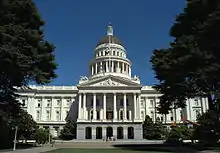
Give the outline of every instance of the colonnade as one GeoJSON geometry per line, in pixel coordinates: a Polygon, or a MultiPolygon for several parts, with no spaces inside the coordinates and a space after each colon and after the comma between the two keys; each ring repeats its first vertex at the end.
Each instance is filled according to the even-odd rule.
{"type": "Polygon", "coordinates": [[[119,61],[108,61],[110,60],[106,61],[98,62],[90,66],[91,68],[91,73],[92,75],[102,72],[109,72],[122,73],[126,74],[131,75],[131,68],[129,64],[127,63],[126,63],[119,61]]]}
{"type": "MultiPolygon", "coordinates": [[[[80,119],[86,120],[87,112],[87,94],[89,93],[79,93],[78,102],[78,119],[82,120],[80,119]]],[[[125,93],[112,93],[113,95],[113,120],[118,120],[117,111],[117,94],[123,94],[123,119],[126,120],[127,120],[127,94],[125,93]]],[[[140,94],[134,93],[132,94],[133,98],[133,104],[134,108],[133,109],[134,118],[132,119],[140,119],[140,94]]],[[[97,102],[96,104],[97,97],[97,93],[93,93],[93,107],[92,105],[93,111],[93,120],[97,120],[97,102]]],[[[106,105],[107,93],[102,93],[103,97],[103,119],[106,120],[106,105]]]]}

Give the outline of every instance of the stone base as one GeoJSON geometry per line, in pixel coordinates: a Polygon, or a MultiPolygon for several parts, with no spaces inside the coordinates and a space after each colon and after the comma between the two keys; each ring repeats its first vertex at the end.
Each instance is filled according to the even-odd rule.
{"type": "MultiPolygon", "coordinates": [[[[89,140],[89,139],[96,140],[96,138],[97,128],[101,129],[102,137],[98,139],[106,139],[107,137],[107,128],[112,128],[112,133],[113,137],[115,140],[117,139],[118,129],[119,128],[123,129],[123,140],[127,140],[129,139],[128,132],[128,128],[135,130],[133,131],[134,135],[133,140],[142,140],[143,138],[143,136],[142,123],[91,123],[77,123],[77,139],[80,140],[89,140]],[[86,128],[90,128],[91,135],[89,136],[92,136],[88,139],[86,139],[86,128]]],[[[132,140],[131,137],[130,139],[132,140]]]]}

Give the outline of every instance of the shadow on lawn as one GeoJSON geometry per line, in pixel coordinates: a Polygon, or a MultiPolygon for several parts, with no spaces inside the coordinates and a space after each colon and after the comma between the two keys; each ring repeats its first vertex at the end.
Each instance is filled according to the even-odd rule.
{"type": "Polygon", "coordinates": [[[201,151],[210,150],[219,150],[220,152],[220,144],[215,145],[201,144],[169,144],[163,143],[165,144],[128,144],[114,145],[115,148],[119,148],[124,150],[141,151],[147,151],[164,152],[169,152],[186,153],[197,153],[201,151]]]}

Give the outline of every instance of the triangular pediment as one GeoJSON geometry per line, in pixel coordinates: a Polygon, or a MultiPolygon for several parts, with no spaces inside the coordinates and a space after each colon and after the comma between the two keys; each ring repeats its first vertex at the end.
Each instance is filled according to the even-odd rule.
{"type": "Polygon", "coordinates": [[[85,87],[83,86],[90,87],[130,87],[128,86],[135,87],[140,87],[141,85],[137,83],[131,81],[131,80],[118,77],[112,76],[107,76],[103,77],[95,79],[88,80],[88,81],[78,86],[85,87]]]}

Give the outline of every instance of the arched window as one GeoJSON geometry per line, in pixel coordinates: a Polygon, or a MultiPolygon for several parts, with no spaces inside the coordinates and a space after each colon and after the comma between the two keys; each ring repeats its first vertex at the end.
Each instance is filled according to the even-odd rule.
{"type": "Polygon", "coordinates": [[[86,127],[85,132],[85,138],[88,139],[92,139],[92,128],[90,127],[86,127]]]}
{"type": "Polygon", "coordinates": [[[134,139],[134,128],[132,127],[128,127],[128,131],[127,136],[128,134],[128,139],[134,139]]]}
{"type": "Polygon", "coordinates": [[[102,127],[97,127],[96,130],[96,139],[102,139],[102,127]]]}
{"type": "Polygon", "coordinates": [[[90,114],[89,117],[90,115],[89,119],[92,120],[93,118],[93,110],[90,110],[90,114]]]}
{"type": "Polygon", "coordinates": [[[117,130],[117,139],[123,139],[124,138],[123,131],[123,127],[118,127],[117,130]]]}
{"type": "Polygon", "coordinates": [[[123,111],[121,110],[119,111],[120,117],[119,115],[119,120],[123,120],[123,111]]]}

